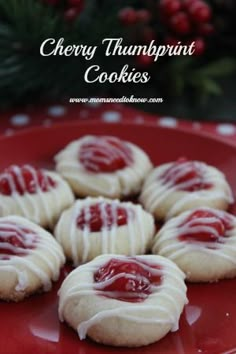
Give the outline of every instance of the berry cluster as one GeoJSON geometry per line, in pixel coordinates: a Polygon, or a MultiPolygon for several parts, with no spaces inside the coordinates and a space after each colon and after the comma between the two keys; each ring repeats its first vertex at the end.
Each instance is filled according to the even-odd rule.
{"type": "Polygon", "coordinates": [[[53,6],[58,7],[62,12],[65,20],[69,22],[76,20],[82,11],[84,6],[84,0],[67,0],[62,2],[61,0],[42,0],[46,3],[53,6]]]}
{"type": "Polygon", "coordinates": [[[170,44],[176,44],[179,40],[184,41],[187,43],[190,42],[195,41],[195,55],[201,55],[205,50],[206,45],[205,38],[210,35],[214,32],[214,28],[211,22],[212,12],[210,6],[203,0],[161,0],[158,6],[159,6],[161,20],[167,27],[170,35],[166,37],[166,42],[170,44]]]}
{"type": "MultiPolygon", "coordinates": [[[[152,20],[152,16],[151,12],[147,9],[135,9],[131,7],[122,8],[118,14],[118,18],[123,25],[129,28],[139,28],[138,32],[140,37],[138,40],[145,43],[150,43],[151,41],[156,39],[156,33],[150,25],[150,21],[152,20]]],[[[142,67],[146,67],[152,65],[153,61],[152,57],[145,55],[139,55],[136,59],[137,65],[142,67]]]]}
{"type": "MultiPolygon", "coordinates": [[[[195,55],[199,55],[203,54],[206,48],[206,40],[214,31],[214,27],[211,22],[212,16],[212,10],[205,0],[153,0],[151,7],[149,2],[146,8],[136,9],[132,7],[126,7],[120,10],[118,14],[118,18],[120,21],[127,29],[136,34],[136,42],[149,43],[153,40],[157,40],[172,45],[177,45],[179,41],[188,44],[194,41],[195,43],[195,55]]],[[[141,55],[137,57],[137,64],[140,66],[146,67],[151,65],[153,61],[152,57],[141,55]]]]}

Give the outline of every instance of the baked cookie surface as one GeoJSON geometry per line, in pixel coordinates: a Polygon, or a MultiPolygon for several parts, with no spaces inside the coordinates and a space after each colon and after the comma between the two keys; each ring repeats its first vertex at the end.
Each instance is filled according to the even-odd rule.
{"type": "Polygon", "coordinates": [[[194,282],[211,282],[226,278],[232,278],[236,276],[236,217],[224,211],[204,207],[188,211],[168,221],[160,230],[154,238],[152,252],[169,258],[178,265],[180,269],[185,272],[187,280],[194,282]]]}
{"type": "Polygon", "coordinates": [[[128,255],[144,254],[150,247],[155,231],[153,216],[145,211],[141,206],[128,202],[122,202],[101,197],[97,198],[89,197],[85,199],[77,200],[73,206],[63,212],[55,228],[55,237],[62,246],[68,259],[73,261],[74,265],[89,261],[101,254],[112,253],[128,255]]]}
{"type": "Polygon", "coordinates": [[[11,165],[0,174],[0,216],[15,215],[22,216],[44,227],[53,227],[61,212],[72,204],[74,200],[73,194],[67,183],[56,173],[47,170],[37,169],[30,165],[16,166],[18,165],[11,165]]]}
{"type": "Polygon", "coordinates": [[[179,318],[184,306],[187,302],[184,275],[174,263],[163,257],[152,255],[129,257],[114,255],[102,255],[90,262],[75,269],[64,281],[59,292],[59,318],[65,321],[78,332],[79,338],[83,339],[87,336],[100,343],[116,346],[136,347],[149,344],[159,340],[169,332],[177,330],[179,318]]]}
{"type": "Polygon", "coordinates": [[[223,173],[216,168],[199,161],[190,161],[183,158],[175,162],[167,163],[155,168],[146,179],[141,192],[140,201],[147,211],[151,212],[157,219],[168,219],[181,213],[187,210],[202,206],[210,207],[223,210],[226,210],[230,204],[234,201],[231,189],[223,173]]]}
{"type": "Polygon", "coordinates": [[[56,241],[51,234],[32,222],[18,216],[0,217],[0,299],[10,301],[10,300],[17,301],[21,300],[30,295],[40,290],[47,291],[51,290],[52,282],[58,280],[61,266],[65,263],[65,258],[61,247],[56,241]]]}
{"type": "Polygon", "coordinates": [[[104,196],[110,198],[122,198],[130,195],[137,194],[140,190],[143,180],[152,167],[150,160],[146,153],[136,145],[112,136],[98,136],[88,135],[72,142],[68,145],[60,152],[55,157],[57,171],[67,180],[76,195],[83,197],[90,196],[104,196]]]}

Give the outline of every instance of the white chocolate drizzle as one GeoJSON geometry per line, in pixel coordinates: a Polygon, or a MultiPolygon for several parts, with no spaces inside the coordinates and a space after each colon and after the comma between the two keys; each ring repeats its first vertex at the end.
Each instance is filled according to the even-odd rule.
{"type": "Polygon", "coordinates": [[[59,276],[59,270],[65,259],[60,247],[50,234],[42,229],[42,233],[46,236],[41,237],[39,230],[30,227],[35,226],[35,225],[28,221],[24,224],[21,217],[10,216],[0,219],[0,249],[2,250],[0,254],[0,272],[11,272],[16,274],[18,279],[15,289],[17,291],[25,291],[29,285],[29,274],[32,273],[40,280],[44,291],[50,291],[52,283],[51,280],[57,280],[59,276]],[[12,236],[19,238],[25,248],[21,248],[10,244],[10,243],[6,240],[12,236]],[[40,267],[39,263],[47,264],[48,272],[44,271],[42,267],[40,267]],[[14,252],[14,254],[10,254],[4,253],[4,249],[14,252]],[[27,229],[27,233],[23,231],[27,229]]]}
{"type": "Polygon", "coordinates": [[[222,211],[204,207],[185,212],[179,216],[168,221],[160,230],[154,239],[153,252],[165,256],[174,261],[181,256],[198,251],[210,255],[214,255],[229,261],[235,265],[236,263],[236,257],[231,254],[231,251],[236,252],[236,232],[235,234],[236,221],[235,217],[223,211],[222,211]],[[179,240],[179,235],[192,235],[200,233],[209,233],[217,237],[218,242],[205,241],[207,242],[187,238],[185,239],[179,240]],[[224,219],[225,216],[232,224],[232,229],[226,229],[224,236],[220,235],[216,229],[210,225],[218,221],[224,219]],[[208,211],[216,215],[213,217],[200,217],[188,220],[189,216],[197,210],[208,211]]]}
{"type": "MultiPolygon", "coordinates": [[[[114,300],[118,296],[123,294],[119,292],[110,292],[114,299],[104,298],[108,305],[106,309],[96,313],[87,320],[78,323],[77,331],[81,340],[85,338],[89,330],[93,325],[97,325],[104,319],[111,318],[115,316],[119,318],[141,324],[162,324],[166,323],[171,325],[171,331],[177,331],[179,319],[183,306],[177,307],[177,298],[180,299],[180,303],[184,305],[188,302],[186,296],[186,286],[184,282],[184,274],[177,266],[166,258],[158,257],[155,262],[153,256],[139,256],[132,258],[114,255],[110,255],[107,259],[98,265],[97,261],[99,257],[93,261],[76,269],[65,279],[59,292],[60,299],[59,304],[59,317],[62,322],[64,319],[63,311],[70,302],[76,302],[82,296],[92,295],[97,296],[107,296],[108,292],[101,289],[118,278],[126,275],[126,273],[122,273],[114,276],[110,279],[100,283],[94,283],[92,276],[101,265],[108,263],[110,259],[118,259],[126,263],[141,260],[140,264],[151,273],[161,274],[161,281],[160,285],[152,285],[152,293],[140,303],[114,300]],[[68,283],[76,281],[76,274],[84,272],[91,274],[91,279],[87,282],[81,282],[73,286],[68,287],[68,283]],[[116,306],[109,307],[109,301],[117,301],[116,306]],[[166,307],[159,304],[164,301],[170,305],[166,307]],[[154,269],[151,264],[162,267],[160,269],[154,269]],[[149,311],[149,318],[144,314],[149,311]],[[160,318],[156,315],[158,311],[160,318]],[[66,292],[63,290],[65,286],[66,292]]],[[[139,292],[138,296],[142,296],[139,292]]]]}
{"type": "Polygon", "coordinates": [[[168,219],[181,212],[187,203],[193,203],[200,200],[213,201],[218,199],[222,199],[230,204],[234,202],[233,194],[223,174],[215,168],[209,166],[202,162],[196,161],[188,161],[175,167],[175,163],[170,163],[156,168],[147,180],[140,198],[148,211],[153,212],[161,206],[163,202],[175,192],[179,192],[179,199],[169,208],[166,219],[168,219]],[[175,184],[179,179],[187,174],[191,171],[193,165],[201,177],[192,178],[189,180],[175,184]],[[194,184],[202,183],[212,185],[212,187],[189,192],[185,190],[194,186],[194,184]],[[165,172],[168,176],[168,169],[172,168],[169,180],[165,178],[165,172]]]}

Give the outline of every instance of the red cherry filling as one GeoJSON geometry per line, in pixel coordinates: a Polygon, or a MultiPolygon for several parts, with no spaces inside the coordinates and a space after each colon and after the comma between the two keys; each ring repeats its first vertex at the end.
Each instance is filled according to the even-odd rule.
{"type": "Polygon", "coordinates": [[[212,184],[204,181],[203,171],[199,162],[195,161],[189,161],[184,158],[181,158],[175,162],[172,166],[165,171],[161,177],[164,183],[169,183],[174,186],[179,190],[190,192],[192,192],[204,189],[210,189],[212,186],[212,184]]]}
{"type": "Polygon", "coordinates": [[[22,195],[27,192],[31,194],[35,194],[39,189],[44,192],[46,192],[51,188],[56,186],[56,182],[52,178],[45,174],[42,170],[36,169],[29,165],[24,165],[21,167],[14,165],[7,168],[0,176],[0,193],[8,196],[12,195],[12,193],[16,192],[22,195]]]}
{"type": "Polygon", "coordinates": [[[222,243],[222,237],[226,237],[226,231],[232,229],[232,223],[229,216],[225,213],[222,217],[217,213],[212,212],[208,210],[197,210],[190,215],[180,227],[187,226],[187,233],[183,232],[178,238],[182,241],[188,241],[209,242],[222,243]]]}
{"type": "Polygon", "coordinates": [[[98,269],[94,274],[94,281],[98,284],[94,286],[96,290],[101,290],[104,292],[109,292],[104,296],[122,301],[133,302],[140,302],[145,300],[152,292],[152,286],[156,286],[160,285],[162,280],[161,273],[161,266],[149,264],[147,264],[134,258],[127,257],[127,261],[116,259],[117,258],[112,259],[106,264],[98,269]],[[104,282],[105,284],[101,288],[100,284],[104,282]]]}
{"type": "Polygon", "coordinates": [[[79,160],[83,165],[85,169],[91,172],[103,172],[107,173],[116,171],[124,168],[131,164],[133,161],[132,151],[126,143],[117,138],[113,137],[103,136],[105,137],[93,137],[90,142],[83,143],[80,148],[79,153],[79,160]]]}
{"type": "Polygon", "coordinates": [[[114,225],[121,226],[127,224],[128,220],[128,214],[133,216],[133,212],[131,209],[127,209],[116,204],[108,203],[98,203],[84,208],[83,208],[77,218],[77,226],[83,230],[86,226],[93,232],[98,232],[105,228],[110,229],[114,225]]]}
{"type": "Polygon", "coordinates": [[[37,241],[37,236],[35,232],[29,229],[13,223],[9,222],[4,222],[0,224],[0,259],[3,260],[9,259],[11,255],[23,256],[27,255],[29,250],[35,248],[37,241]]]}

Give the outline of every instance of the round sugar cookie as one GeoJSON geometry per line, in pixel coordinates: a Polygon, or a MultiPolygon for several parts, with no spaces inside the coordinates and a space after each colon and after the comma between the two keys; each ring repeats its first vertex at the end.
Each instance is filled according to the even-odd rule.
{"type": "Polygon", "coordinates": [[[101,197],[97,198],[88,197],[82,200],[77,200],[73,206],[63,212],[55,229],[55,237],[62,246],[67,258],[73,261],[74,266],[91,260],[97,256],[102,254],[111,253],[129,255],[144,254],[150,247],[155,231],[153,216],[145,211],[141,206],[128,202],[122,202],[101,197]]]}
{"type": "Polygon", "coordinates": [[[63,210],[71,205],[74,200],[73,194],[68,184],[56,173],[47,170],[37,169],[28,164],[22,166],[12,165],[5,169],[0,175],[0,216],[15,215],[22,216],[44,227],[52,228],[63,210]]]}
{"type": "Polygon", "coordinates": [[[153,214],[158,219],[168,219],[181,213],[187,210],[202,206],[212,207],[217,209],[226,210],[233,201],[233,197],[231,189],[223,173],[216,168],[199,161],[190,161],[182,158],[174,162],[166,163],[154,169],[146,179],[141,192],[140,201],[146,210],[153,214]]]}
{"type": "Polygon", "coordinates": [[[20,216],[9,216],[0,218],[0,299],[8,301],[19,301],[32,294],[39,291],[49,291],[52,285],[52,281],[56,281],[59,277],[60,269],[65,262],[65,258],[61,247],[51,234],[32,222],[20,216]]]}
{"type": "Polygon", "coordinates": [[[87,264],[77,267],[64,281],[59,292],[59,316],[61,321],[65,321],[78,332],[80,339],[85,339],[87,335],[96,342],[114,346],[140,347],[158,341],[170,331],[177,331],[179,318],[187,301],[183,272],[172,262],[166,258],[154,255],[146,255],[131,257],[116,255],[102,255],[87,264]]]}
{"type": "Polygon", "coordinates": [[[140,191],[143,180],[152,167],[150,160],[146,153],[140,148],[132,143],[120,139],[112,136],[98,136],[88,135],[72,142],[68,145],[60,152],[55,157],[57,171],[66,179],[77,196],[85,197],[88,196],[102,196],[110,198],[121,198],[136,194],[140,191]]]}
{"type": "Polygon", "coordinates": [[[231,278],[236,276],[236,217],[224,211],[209,208],[203,207],[187,211],[174,218],[170,219],[160,230],[154,238],[152,252],[169,258],[173,261],[185,272],[187,280],[194,282],[211,282],[226,278],[231,278]]]}

